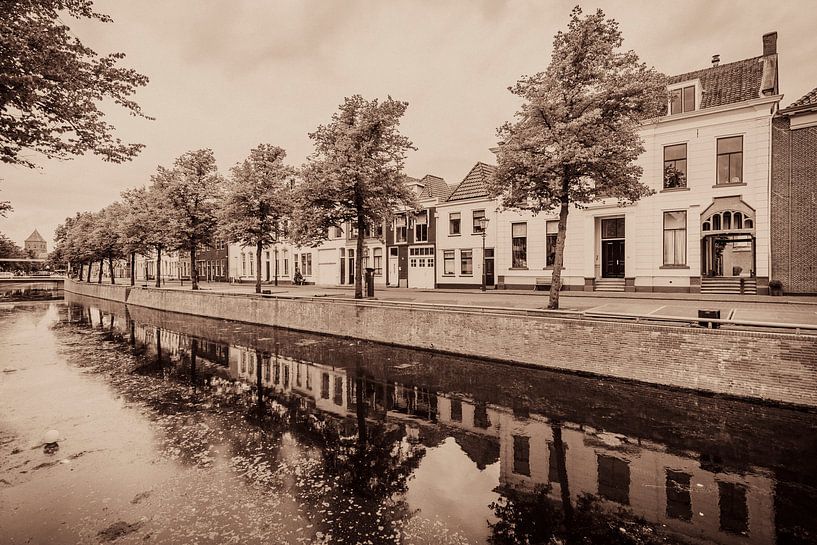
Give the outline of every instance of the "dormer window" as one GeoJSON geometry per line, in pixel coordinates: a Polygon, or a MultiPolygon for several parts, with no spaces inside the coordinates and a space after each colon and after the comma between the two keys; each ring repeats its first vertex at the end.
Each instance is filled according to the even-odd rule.
{"type": "Polygon", "coordinates": [[[702,88],[700,79],[691,79],[684,81],[676,82],[668,86],[669,97],[668,112],[669,115],[680,114],[696,111],[702,100],[702,88]]]}
{"type": "Polygon", "coordinates": [[[696,85],[688,85],[670,90],[670,114],[676,114],[693,111],[696,109],[696,85]]]}

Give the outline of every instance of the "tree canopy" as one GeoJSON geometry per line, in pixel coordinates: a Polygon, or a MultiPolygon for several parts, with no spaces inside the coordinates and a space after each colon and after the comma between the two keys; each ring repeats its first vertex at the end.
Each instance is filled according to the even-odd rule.
{"type": "Polygon", "coordinates": [[[293,208],[293,192],[292,181],[295,173],[295,169],[282,163],[287,154],[282,148],[268,144],[261,144],[249,152],[249,157],[231,169],[232,175],[226,186],[223,203],[219,214],[220,232],[225,240],[256,248],[256,292],[261,292],[261,256],[262,248],[280,241],[284,228],[283,224],[291,219],[293,208]]]}
{"type": "Polygon", "coordinates": [[[147,84],[148,78],[132,69],[119,66],[124,53],[112,53],[102,56],[83,44],[60,18],[63,13],[78,19],[90,19],[105,23],[112,21],[109,16],[94,11],[92,0],[5,0],[0,11],[0,136],[0,162],[35,167],[26,151],[38,152],[49,158],[67,158],[91,151],[110,162],[121,162],[132,159],[143,148],[143,144],[125,143],[114,135],[114,127],[105,120],[105,114],[99,109],[102,102],[110,101],[122,107],[132,115],[148,118],[132,98],[138,88],[147,84]]]}
{"type": "MultiPolygon", "coordinates": [[[[410,140],[399,132],[399,123],[409,103],[388,98],[381,102],[377,99],[368,100],[359,95],[346,98],[328,124],[320,126],[308,136],[314,141],[315,150],[302,170],[303,181],[298,224],[298,239],[315,244],[327,238],[329,228],[341,226],[348,222],[358,227],[357,255],[362,257],[365,226],[377,225],[390,217],[397,205],[413,204],[414,196],[404,183],[402,173],[407,151],[416,149],[410,140]]],[[[359,257],[355,262],[355,297],[362,298],[362,261],[359,257]]]]}
{"type": "Polygon", "coordinates": [[[572,10],[567,30],[558,32],[554,39],[551,61],[546,71],[522,78],[509,90],[524,101],[514,120],[499,127],[498,168],[491,182],[491,193],[500,198],[503,206],[536,212],[559,210],[559,228],[549,308],[558,308],[558,293],[560,289],[567,215],[571,205],[580,207],[603,198],[615,199],[621,204],[628,204],[650,194],[652,190],[641,182],[642,169],[635,161],[645,148],[638,132],[643,120],[657,117],[665,112],[668,98],[665,77],[639,60],[635,51],[621,51],[623,39],[617,22],[607,18],[601,9],[585,17],[578,6],[572,10]]]}
{"type": "Polygon", "coordinates": [[[220,203],[222,179],[218,172],[217,165],[212,150],[207,149],[186,152],[176,159],[171,170],[160,166],[152,179],[154,185],[167,206],[169,225],[174,237],[174,248],[190,252],[191,280],[193,290],[198,289],[198,274],[196,262],[196,252],[199,246],[211,244],[217,227],[217,211],[220,203]]]}

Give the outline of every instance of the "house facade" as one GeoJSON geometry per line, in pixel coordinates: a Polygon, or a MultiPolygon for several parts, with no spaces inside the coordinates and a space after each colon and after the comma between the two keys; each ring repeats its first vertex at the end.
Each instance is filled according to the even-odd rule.
{"type": "Polygon", "coordinates": [[[814,231],[814,213],[817,206],[817,88],[777,113],[773,120],[772,146],[773,150],[771,188],[771,260],[772,264],[771,279],[781,281],[783,292],[797,294],[817,294],[817,238],[814,231]]]}
{"type": "Polygon", "coordinates": [[[437,206],[437,285],[441,288],[475,288],[481,286],[483,271],[485,271],[486,286],[492,290],[497,286],[497,228],[499,213],[499,207],[497,201],[489,197],[487,186],[488,178],[496,171],[494,166],[478,162],[454,189],[448,199],[437,206]],[[482,218],[489,220],[484,230],[481,225],[482,218]],[[485,251],[483,255],[483,233],[485,251]],[[483,256],[485,265],[483,269],[483,256]]]}
{"type": "MultiPolygon", "coordinates": [[[[642,182],[655,193],[627,207],[607,198],[569,212],[562,279],[563,289],[613,291],[767,293],[770,270],[770,210],[771,126],[779,101],[777,74],[776,32],[763,36],[763,55],[722,65],[716,57],[709,68],[670,77],[667,114],[643,124],[640,131],[646,151],[637,160],[643,171],[642,182]]],[[[492,167],[479,163],[439,209],[442,233],[437,256],[443,264],[438,273],[438,286],[475,287],[481,284],[482,268],[481,240],[476,240],[475,214],[484,214],[489,219],[485,239],[486,285],[510,289],[532,289],[549,285],[554,259],[558,221],[557,212],[536,214],[500,209],[484,188],[492,167]],[[455,218],[459,217],[466,231],[457,232],[455,218]]]]}
{"type": "Polygon", "coordinates": [[[418,208],[411,210],[404,208],[396,212],[395,217],[386,233],[386,246],[388,254],[388,265],[386,271],[386,284],[391,287],[405,287],[431,289],[435,288],[438,265],[435,261],[437,233],[439,226],[437,206],[449,197],[451,189],[442,178],[428,174],[421,179],[406,177],[406,185],[415,192],[418,208]]]}
{"type": "Polygon", "coordinates": [[[229,269],[227,265],[228,261],[228,245],[224,240],[216,239],[213,244],[199,249],[197,253],[197,267],[199,271],[200,280],[207,281],[217,281],[222,282],[227,281],[229,269]]]}
{"type": "Polygon", "coordinates": [[[36,228],[24,241],[24,250],[31,253],[32,256],[36,259],[44,259],[48,257],[47,242],[40,234],[36,228]]]}
{"type": "MultiPolygon", "coordinates": [[[[280,243],[270,246],[266,246],[262,249],[261,272],[262,282],[285,284],[291,283],[294,274],[293,251],[293,246],[287,243],[280,243]]],[[[227,268],[225,281],[254,283],[256,279],[257,256],[255,247],[245,247],[236,243],[226,244],[226,256],[227,268]]]]}

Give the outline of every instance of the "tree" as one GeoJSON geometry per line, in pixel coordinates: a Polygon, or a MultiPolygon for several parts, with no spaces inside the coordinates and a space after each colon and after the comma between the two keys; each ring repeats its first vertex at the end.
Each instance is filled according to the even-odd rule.
{"type": "Polygon", "coordinates": [[[191,276],[192,290],[198,290],[198,272],[196,262],[196,252],[199,246],[211,244],[217,225],[217,214],[220,186],[222,179],[218,174],[216,162],[212,150],[203,149],[185,153],[176,160],[173,168],[169,170],[161,168],[154,178],[154,183],[167,203],[176,248],[190,252],[191,276]]]}
{"type": "Polygon", "coordinates": [[[256,248],[256,293],[261,293],[261,260],[263,247],[279,242],[284,222],[291,220],[293,207],[291,181],[295,170],[283,163],[286,153],[282,148],[266,144],[261,144],[250,152],[249,157],[232,168],[232,176],[227,186],[223,205],[220,212],[220,228],[224,239],[256,248]]]}
{"type": "Polygon", "coordinates": [[[556,33],[551,61],[546,71],[521,79],[509,90],[524,101],[515,121],[506,123],[499,128],[498,168],[490,184],[491,194],[500,198],[504,207],[541,212],[559,209],[559,224],[549,303],[551,309],[558,309],[568,214],[571,206],[580,207],[602,198],[616,198],[620,204],[629,204],[653,192],[639,180],[643,170],[634,162],[644,150],[638,131],[643,120],[661,115],[665,111],[668,98],[665,77],[642,63],[634,51],[620,51],[623,40],[616,21],[607,18],[601,10],[585,17],[577,6],[571,13],[567,31],[556,33]]]}
{"type": "Polygon", "coordinates": [[[96,220],[92,234],[93,246],[97,252],[100,259],[100,266],[99,277],[101,282],[102,272],[104,261],[107,260],[112,284],[115,284],[115,278],[113,262],[124,257],[124,253],[120,236],[120,223],[125,211],[124,205],[118,200],[96,214],[96,220]]]}
{"type": "Polygon", "coordinates": [[[151,188],[141,187],[122,192],[124,209],[120,222],[120,235],[124,253],[129,256],[129,261],[131,285],[135,285],[135,260],[136,254],[141,254],[147,257],[155,251],[157,258],[156,286],[160,287],[161,275],[161,253],[172,244],[172,231],[168,222],[169,210],[166,201],[158,187],[152,185],[151,188]]]}
{"type": "Polygon", "coordinates": [[[34,163],[23,155],[24,150],[36,151],[50,158],[66,158],[90,151],[114,163],[132,159],[142,148],[143,144],[126,144],[113,135],[114,127],[105,121],[99,106],[103,101],[113,101],[133,115],[147,118],[132,97],[137,88],[147,84],[148,78],[133,70],[117,65],[125,54],[115,53],[101,56],[83,44],[59,18],[65,13],[77,19],[88,19],[106,23],[111,21],[109,16],[94,11],[92,0],[11,0],[3,2],[0,12],[0,136],[0,162],[33,167],[34,163]]]}
{"type": "Polygon", "coordinates": [[[363,298],[362,261],[366,226],[378,225],[389,218],[397,205],[414,206],[414,196],[403,182],[402,171],[407,151],[415,149],[411,141],[399,132],[399,123],[408,106],[407,102],[397,101],[389,97],[381,103],[377,99],[367,100],[358,95],[345,99],[328,124],[319,126],[315,132],[309,134],[316,148],[302,171],[303,182],[300,195],[297,235],[299,241],[317,244],[327,238],[330,227],[339,227],[348,222],[357,229],[357,247],[355,265],[355,298],[363,298]]]}

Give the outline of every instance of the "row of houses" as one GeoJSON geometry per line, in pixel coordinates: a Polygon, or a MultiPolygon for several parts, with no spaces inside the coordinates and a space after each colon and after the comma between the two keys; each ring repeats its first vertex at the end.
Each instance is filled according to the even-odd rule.
{"type": "MultiPolygon", "coordinates": [[[[643,170],[643,180],[655,193],[628,207],[603,199],[581,209],[573,208],[569,214],[562,281],[565,290],[603,291],[768,293],[770,280],[779,281],[786,293],[817,293],[817,248],[813,217],[817,196],[817,88],[781,111],[778,78],[777,32],[762,38],[762,55],[721,65],[717,54],[708,68],[670,77],[667,114],[642,125],[640,132],[646,150],[637,161],[643,170]]],[[[367,228],[363,256],[356,255],[356,230],[348,225],[333,229],[324,243],[312,249],[284,243],[264,249],[261,275],[264,282],[290,282],[298,272],[306,283],[331,286],[353,285],[356,259],[374,270],[375,283],[381,287],[436,288],[476,288],[484,284],[490,289],[535,289],[549,286],[554,260],[558,225],[556,212],[535,214],[504,209],[488,193],[487,182],[496,167],[479,161],[454,185],[435,175],[405,178],[415,192],[420,209],[398,210],[390,223],[367,228]]],[[[220,243],[201,252],[199,268],[201,278],[219,281],[254,281],[256,270],[254,249],[220,243]]],[[[170,278],[186,276],[183,261],[163,268],[170,278]]],[[[151,278],[150,262],[142,262],[141,273],[151,278]]]]}

